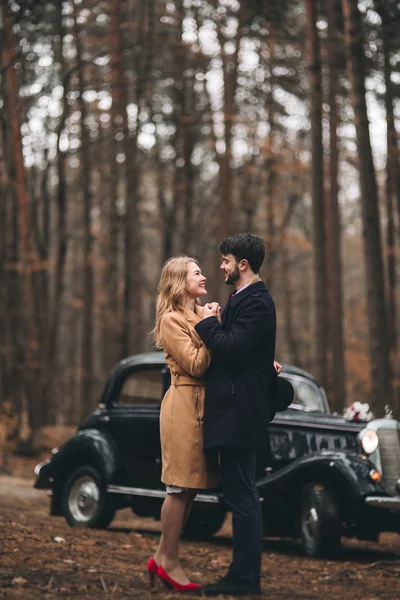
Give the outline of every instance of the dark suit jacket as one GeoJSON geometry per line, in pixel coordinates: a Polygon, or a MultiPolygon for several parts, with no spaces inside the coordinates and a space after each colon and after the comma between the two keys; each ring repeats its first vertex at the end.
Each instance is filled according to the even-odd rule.
{"type": "Polygon", "coordinates": [[[204,449],[221,446],[229,446],[255,449],[263,447],[266,441],[268,423],[273,412],[270,405],[269,396],[272,378],[276,376],[273,364],[275,349],[276,326],[275,305],[264,283],[260,281],[249,286],[230,299],[222,314],[222,326],[215,317],[209,317],[199,322],[195,328],[211,352],[211,365],[206,375],[206,392],[204,422],[204,449]]]}

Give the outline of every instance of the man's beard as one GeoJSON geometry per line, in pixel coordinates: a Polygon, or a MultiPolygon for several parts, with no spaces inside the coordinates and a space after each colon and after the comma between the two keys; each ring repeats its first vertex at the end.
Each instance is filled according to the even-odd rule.
{"type": "Polygon", "coordinates": [[[240,272],[238,267],[236,264],[234,271],[230,274],[229,274],[225,280],[225,284],[230,285],[232,285],[240,279],[240,272]]]}

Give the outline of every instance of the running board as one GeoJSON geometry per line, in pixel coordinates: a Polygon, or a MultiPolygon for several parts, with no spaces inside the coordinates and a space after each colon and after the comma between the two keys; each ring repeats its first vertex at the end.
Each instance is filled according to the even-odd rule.
{"type": "MultiPolygon", "coordinates": [[[[120,486],[114,485],[110,485],[106,487],[108,493],[121,494],[139,496],[157,498],[166,498],[166,491],[132,487],[120,486]]],[[[220,501],[219,497],[215,495],[202,494],[198,494],[195,498],[195,502],[218,504],[220,501]]]]}

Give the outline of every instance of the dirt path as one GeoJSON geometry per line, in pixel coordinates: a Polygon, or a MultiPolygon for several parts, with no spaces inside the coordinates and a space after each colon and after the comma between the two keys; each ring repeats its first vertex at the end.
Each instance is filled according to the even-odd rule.
{"type": "MultiPolygon", "coordinates": [[[[110,598],[163,599],[191,597],[161,590],[154,594],[149,593],[145,566],[147,560],[155,550],[159,534],[159,523],[152,520],[136,518],[128,509],[120,512],[107,531],[69,528],[63,518],[49,517],[48,508],[49,501],[45,492],[34,490],[30,478],[1,476],[0,481],[0,598],[15,599],[49,599],[71,598],[82,600],[110,598]]],[[[379,544],[346,541],[341,559],[336,561],[315,560],[303,557],[297,544],[284,540],[269,540],[265,542],[263,556],[263,597],[273,600],[292,600],[296,598],[306,600],[398,600],[400,596],[400,535],[384,534],[379,544]]],[[[190,577],[202,584],[223,576],[230,561],[231,551],[230,525],[228,519],[218,536],[208,543],[183,540],[183,564],[190,577]]]]}

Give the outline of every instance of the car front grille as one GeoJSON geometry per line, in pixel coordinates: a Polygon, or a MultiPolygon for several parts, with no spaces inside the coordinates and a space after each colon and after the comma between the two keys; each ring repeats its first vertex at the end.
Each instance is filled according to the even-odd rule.
{"type": "Polygon", "coordinates": [[[377,431],[379,442],[379,449],[381,461],[383,478],[391,495],[396,493],[395,489],[396,483],[400,477],[400,428],[394,428],[386,429],[380,427],[377,431]]]}

